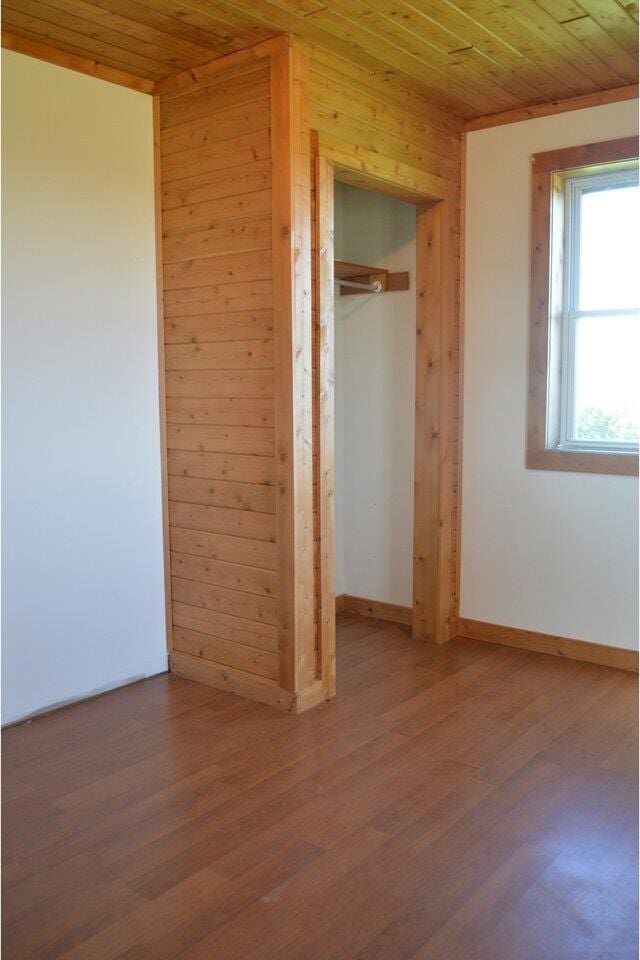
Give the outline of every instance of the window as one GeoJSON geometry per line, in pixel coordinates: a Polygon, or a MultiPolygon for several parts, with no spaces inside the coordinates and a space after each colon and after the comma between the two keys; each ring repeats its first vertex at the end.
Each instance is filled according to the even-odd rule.
{"type": "Polygon", "coordinates": [[[527,466],[537,468],[628,474],[637,472],[639,425],[640,285],[639,281],[640,191],[638,184],[637,140],[629,138],[533,156],[533,180],[530,365],[527,466]]]}

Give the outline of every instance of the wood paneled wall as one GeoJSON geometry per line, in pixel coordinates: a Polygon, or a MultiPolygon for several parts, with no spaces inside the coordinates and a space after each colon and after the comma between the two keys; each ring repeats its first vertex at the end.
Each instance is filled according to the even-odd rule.
{"type": "Polygon", "coordinates": [[[297,709],[299,695],[319,698],[313,621],[312,528],[304,505],[304,469],[311,479],[311,411],[301,410],[295,393],[312,393],[303,376],[310,376],[310,227],[305,231],[309,249],[295,257],[296,244],[304,243],[303,200],[295,194],[293,153],[306,155],[307,183],[298,186],[309,195],[309,130],[298,103],[294,124],[290,96],[303,62],[287,37],[261,51],[240,55],[208,72],[206,68],[171,82],[158,95],[159,151],[166,414],[166,452],[172,613],[171,664],[175,672],[289,709],[297,709]],[[293,551],[304,548],[304,536],[308,536],[306,582],[304,557],[296,567],[293,551]],[[307,264],[308,278],[291,267],[296,260],[307,264]],[[299,340],[306,329],[307,345],[299,340]]]}
{"type": "Polygon", "coordinates": [[[275,478],[274,347],[271,217],[270,61],[265,57],[160,96],[162,237],[163,254],[167,458],[173,623],[172,650],[173,668],[188,675],[194,659],[274,682],[279,681],[275,478]]]}
{"type": "MultiPolygon", "coordinates": [[[[315,217],[318,184],[331,208],[331,176],[417,202],[446,200],[450,223],[455,223],[459,205],[460,125],[440,109],[370,73],[284,36],[162,82],[157,89],[166,409],[166,454],[172,612],[171,663],[177,673],[291,710],[303,710],[335,692],[332,605],[320,585],[332,577],[330,536],[322,536],[321,504],[332,502],[331,479],[312,458],[322,434],[330,441],[331,406],[318,397],[313,408],[312,372],[332,353],[332,328],[317,299],[318,279],[330,290],[333,272],[317,258],[331,246],[331,224],[315,217]]],[[[450,291],[457,282],[457,259],[449,256],[450,291]]],[[[457,252],[457,234],[446,249],[457,252]]],[[[456,456],[453,442],[445,455],[456,456]]]]}
{"type": "Polygon", "coordinates": [[[376,180],[380,191],[421,202],[429,195],[435,198],[457,196],[459,192],[462,124],[460,120],[415,94],[400,88],[382,77],[312,46],[310,53],[311,60],[310,81],[311,123],[318,132],[321,153],[335,164],[341,180],[370,188],[376,180]]]}

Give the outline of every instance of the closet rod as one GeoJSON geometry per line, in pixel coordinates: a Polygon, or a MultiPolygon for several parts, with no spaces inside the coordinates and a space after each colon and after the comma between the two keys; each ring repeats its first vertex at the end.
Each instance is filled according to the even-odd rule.
{"type": "Polygon", "coordinates": [[[370,283],[361,283],[354,281],[336,278],[336,282],[341,286],[343,286],[366,290],[375,293],[380,293],[383,289],[382,283],[377,280],[370,283]]]}

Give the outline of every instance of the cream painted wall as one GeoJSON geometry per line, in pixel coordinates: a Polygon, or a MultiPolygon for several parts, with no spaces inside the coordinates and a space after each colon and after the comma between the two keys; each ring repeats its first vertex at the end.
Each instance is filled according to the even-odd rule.
{"type": "Polygon", "coordinates": [[[73,699],[166,669],[164,619],[155,288],[152,105],[150,97],[13,53],[3,53],[3,719],[8,722],[62,701],[73,699]]]}
{"type": "Polygon", "coordinates": [[[415,319],[415,207],[399,201],[338,183],[336,187],[336,257],[410,273],[411,288],[408,292],[342,297],[336,287],[336,592],[408,606],[412,605],[415,319]]]}
{"type": "Polygon", "coordinates": [[[467,136],[466,263],[461,612],[463,617],[627,648],[638,646],[637,478],[526,470],[524,464],[527,375],[530,195],[530,158],[533,153],[636,134],[638,102],[628,101],[474,132],[467,136]]]}

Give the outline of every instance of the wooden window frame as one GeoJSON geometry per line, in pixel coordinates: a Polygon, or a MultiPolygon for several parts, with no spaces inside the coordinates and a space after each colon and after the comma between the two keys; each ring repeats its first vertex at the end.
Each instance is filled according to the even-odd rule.
{"type": "Polygon", "coordinates": [[[535,154],[532,158],[531,257],[529,371],[526,466],[530,469],[626,475],[638,475],[638,455],[634,452],[557,449],[557,436],[551,427],[560,421],[561,334],[562,320],[563,256],[552,257],[552,248],[563,252],[563,227],[564,192],[561,188],[562,179],[553,176],[561,172],[638,158],[638,140],[634,137],[625,138],[535,154]]]}

